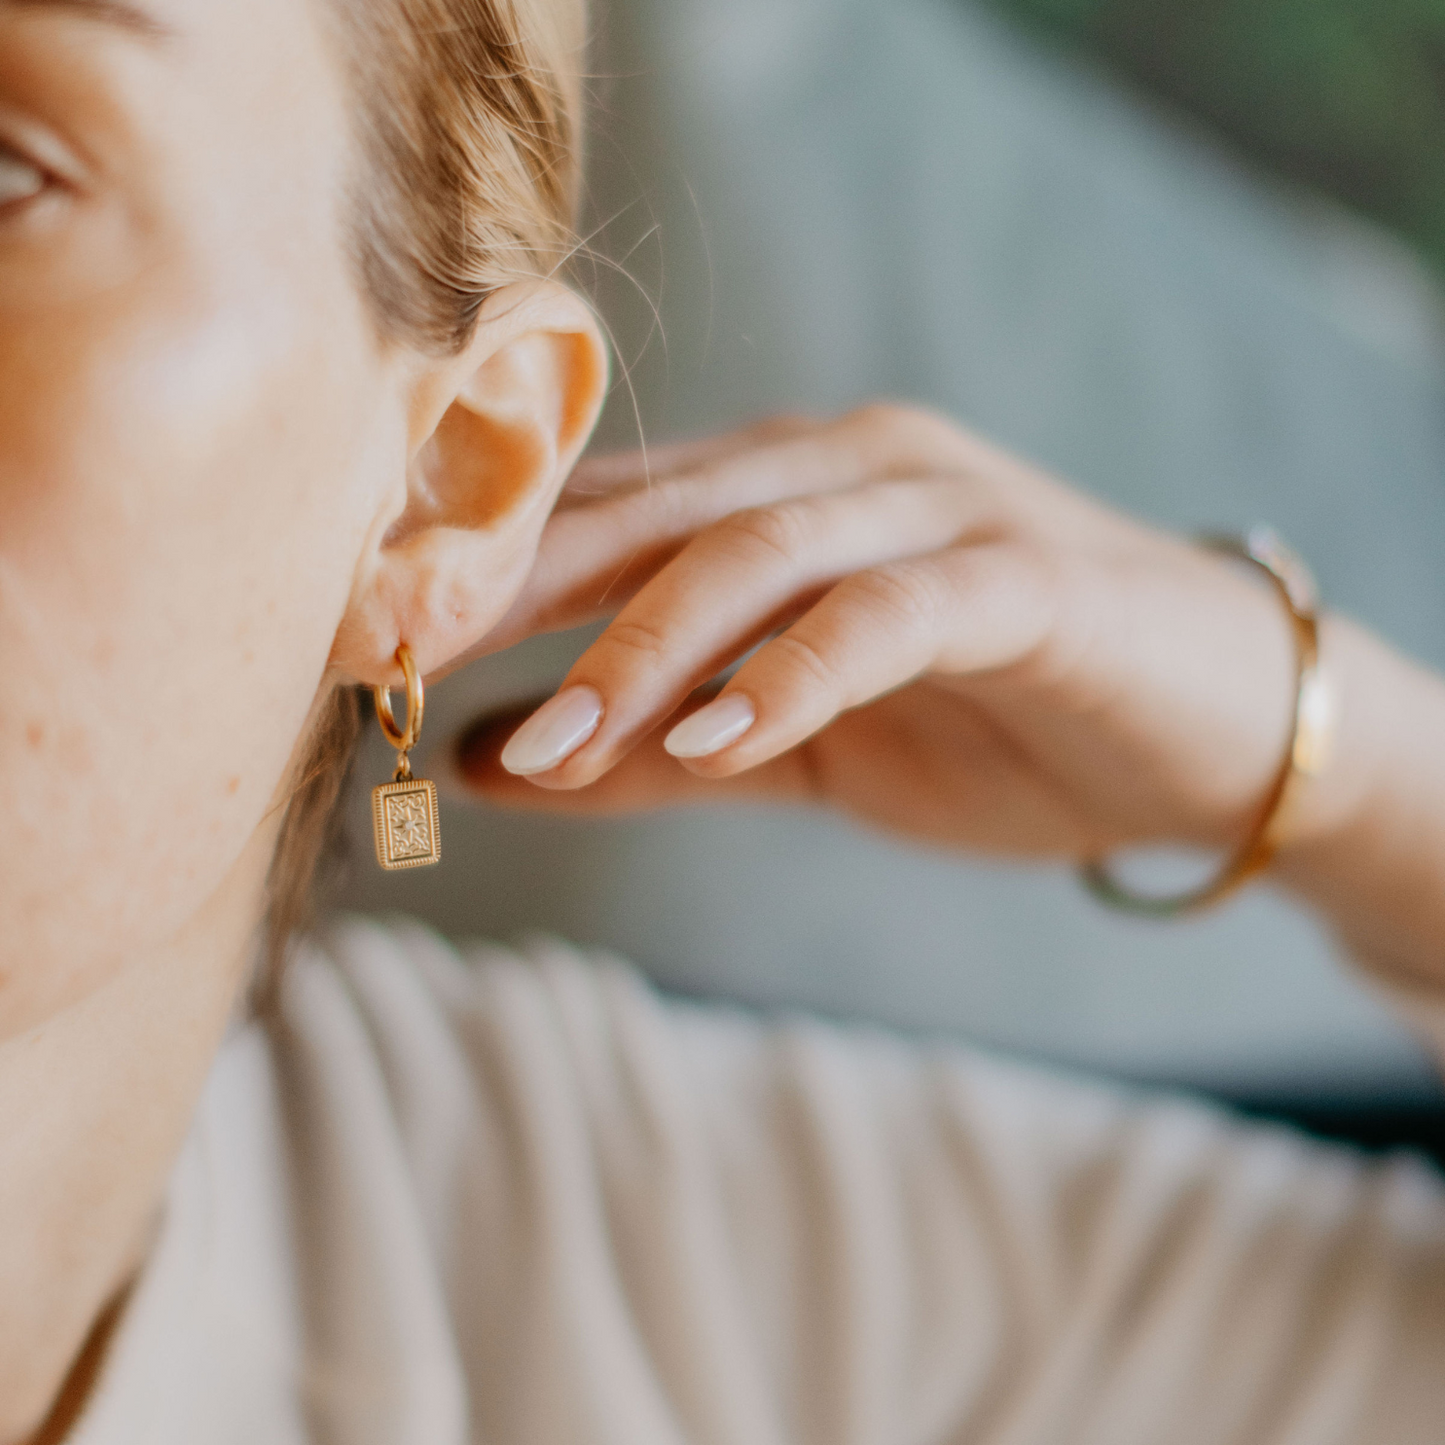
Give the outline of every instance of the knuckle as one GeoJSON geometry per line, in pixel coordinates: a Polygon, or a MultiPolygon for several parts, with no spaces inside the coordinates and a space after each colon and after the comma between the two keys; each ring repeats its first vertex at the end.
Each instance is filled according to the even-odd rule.
{"type": "Polygon", "coordinates": [[[921,406],[884,400],[868,402],[844,417],[844,425],[861,433],[883,447],[892,460],[892,471],[956,469],[966,445],[966,433],[947,417],[921,406]]]}
{"type": "Polygon", "coordinates": [[[746,509],[731,515],[719,524],[720,535],[726,540],[741,546],[751,552],[761,551],[769,558],[792,562],[805,547],[811,530],[810,507],[796,503],[782,503],[746,509]]]}
{"type": "Polygon", "coordinates": [[[688,478],[674,478],[657,482],[627,498],[624,505],[638,514],[639,523],[649,530],[669,534],[687,527],[696,509],[696,484],[689,484],[688,478]]]}
{"type": "Polygon", "coordinates": [[[847,580],[845,601],[860,605],[869,612],[883,612],[890,620],[908,627],[918,627],[930,621],[937,613],[939,601],[936,584],[926,570],[919,566],[894,565],[869,569],[847,580]]]}
{"type": "Polygon", "coordinates": [[[885,400],[872,400],[857,407],[845,415],[844,422],[861,428],[888,431],[897,429],[905,423],[909,409],[898,403],[885,400]]]}
{"type": "Polygon", "coordinates": [[[1014,613],[1038,619],[1032,644],[1018,652],[1013,671],[1021,679],[1051,687],[1088,671],[1084,660],[1093,652],[1099,636],[1099,619],[1108,613],[1100,591],[1112,582],[1078,559],[1040,549],[1018,549],[1010,599],[1014,613]]]}
{"type": "Polygon", "coordinates": [[[791,411],[773,415],[754,425],[747,434],[751,439],[764,443],[790,440],[818,429],[819,423],[816,418],[800,411],[791,411]]]}
{"type": "Polygon", "coordinates": [[[660,665],[666,658],[670,650],[669,638],[662,628],[644,619],[623,617],[615,620],[606,631],[605,640],[611,651],[650,667],[660,665]]]}
{"type": "Polygon", "coordinates": [[[770,647],[775,650],[775,659],[825,692],[831,693],[837,690],[838,680],[837,669],[819,646],[805,634],[795,629],[778,637],[770,647]]]}

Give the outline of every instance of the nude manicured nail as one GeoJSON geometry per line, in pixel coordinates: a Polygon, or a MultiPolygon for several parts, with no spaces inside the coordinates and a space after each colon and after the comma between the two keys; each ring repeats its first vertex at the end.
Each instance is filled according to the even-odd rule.
{"type": "Polygon", "coordinates": [[[562,763],[594,735],[602,719],[604,708],[602,696],[590,686],[575,686],[563,690],[538,709],[514,734],[500,755],[501,764],[511,773],[524,776],[545,772],[562,763]]]}
{"type": "Polygon", "coordinates": [[[756,719],[755,708],[748,698],[739,694],[733,694],[717,699],[677,725],[665,739],[664,748],[673,756],[686,759],[705,757],[714,754],[741,738],[752,726],[756,719]]]}

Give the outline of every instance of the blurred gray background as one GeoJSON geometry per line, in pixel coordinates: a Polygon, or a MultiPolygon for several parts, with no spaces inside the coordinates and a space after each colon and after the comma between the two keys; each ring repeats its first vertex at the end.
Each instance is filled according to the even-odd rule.
{"type": "MultiPolygon", "coordinates": [[[[599,445],[624,446],[725,427],[785,408],[831,413],[878,394],[929,402],[1138,514],[1184,529],[1272,522],[1313,562],[1329,598],[1420,656],[1445,663],[1445,331],[1434,287],[1400,245],[1328,202],[1265,180],[1189,127],[961,0],[613,0],[600,20],[588,235],[605,262],[585,267],[622,362],[599,445]]],[[[390,876],[371,867],[366,791],[389,774],[390,755],[374,731],[355,786],[349,907],[417,913],[456,937],[544,928],[620,951],[669,988],[961,1036],[1020,1053],[1259,1100],[1363,1100],[1431,1108],[1440,1095],[1420,1054],[1304,915],[1262,890],[1197,923],[1162,925],[1112,917],[1084,898],[1066,871],[1002,868],[886,842],[826,816],[741,808],[585,824],[512,816],[445,798],[443,866],[390,876]]],[[[547,691],[584,641],[566,636],[539,640],[439,685],[430,699],[422,768],[443,769],[448,738],[473,714],[547,691]]]]}

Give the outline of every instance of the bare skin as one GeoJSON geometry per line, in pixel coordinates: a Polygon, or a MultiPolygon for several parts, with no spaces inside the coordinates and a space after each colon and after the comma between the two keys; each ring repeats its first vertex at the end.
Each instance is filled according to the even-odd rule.
{"type": "MultiPolygon", "coordinates": [[[[632,600],[568,680],[597,698],[596,728],[567,755],[515,778],[497,761],[515,723],[476,735],[467,760],[477,787],[519,803],[597,809],[746,793],[821,799],[946,846],[1059,857],[1138,839],[1229,840],[1279,757],[1289,702],[1288,639],[1272,599],[1228,569],[1091,503],[932,416],[877,408],[829,426],[790,422],[656,456],[659,481],[631,457],[588,466],[547,521],[595,420],[605,386],[605,352],[588,309],[559,284],[525,282],[494,295],[465,351],[443,358],[380,342],[348,261],[341,202],[352,159],[348,101],[321,30],[296,0],[144,0],[144,11],[79,0],[0,0],[0,675],[0,921],[0,1445],[56,1435],[83,1390],[105,1319],[146,1253],[171,1163],[251,963],[279,809],[318,707],[341,682],[399,681],[391,658],[404,638],[427,674],[598,611],[603,594],[632,600]],[[754,718],[724,746],[677,761],[662,741],[694,688],[749,645],[791,621],[727,686],[754,718]]],[[[1280,874],[1382,965],[1438,982],[1445,923],[1445,768],[1431,743],[1445,718],[1441,683],[1342,622],[1328,640],[1346,705],[1337,765],[1313,794],[1280,874]]]]}
{"type": "Polygon", "coordinates": [[[492,298],[470,347],[444,359],[381,344],[346,255],[341,200],[351,157],[348,103],[321,28],[295,0],[148,0],[143,14],[55,0],[0,0],[0,670],[7,682],[0,708],[0,920],[0,1443],[36,1433],[99,1316],[133,1272],[151,1236],[166,1176],[254,952],[263,882],[294,758],[320,700],[341,681],[400,681],[392,657],[403,636],[428,671],[477,643],[517,591],[556,493],[591,429],[605,385],[605,352],[588,309],[558,284],[525,283],[492,298]]]}
{"type": "MultiPolygon", "coordinates": [[[[1128,845],[1168,842],[1222,849],[1245,835],[1285,751],[1294,699],[1293,643],[1278,598],[1241,569],[1107,509],[936,416],[900,406],[872,406],[829,424],[783,418],[729,437],[582,465],[544,537],[538,565],[515,609],[486,645],[615,614],[535,722],[519,730],[517,716],[481,721],[462,746],[462,771],[480,793],[513,807],[599,813],[742,796],[819,802],[920,841],[984,854],[1073,861],[1128,845]],[[704,712],[694,691],[767,638],[704,712]],[[588,726],[560,730],[548,720],[573,715],[588,726]]],[[[1445,769],[1431,740],[1445,732],[1445,684],[1350,623],[1329,618],[1324,649],[1340,703],[1334,763],[1303,795],[1276,870],[1278,880],[1321,909],[1356,954],[1399,979],[1445,983],[1445,769]]]]}

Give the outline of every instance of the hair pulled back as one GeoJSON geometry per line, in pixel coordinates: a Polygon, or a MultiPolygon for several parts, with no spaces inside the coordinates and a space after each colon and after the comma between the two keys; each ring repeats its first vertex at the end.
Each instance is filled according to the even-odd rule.
{"type": "Polygon", "coordinates": [[[555,270],[570,252],[580,172],[580,63],[586,40],[582,0],[328,0],[342,21],[341,38],[352,78],[360,164],[352,182],[350,229],[360,276],[386,334],[445,353],[465,345],[487,293],[506,281],[555,270]]]}

